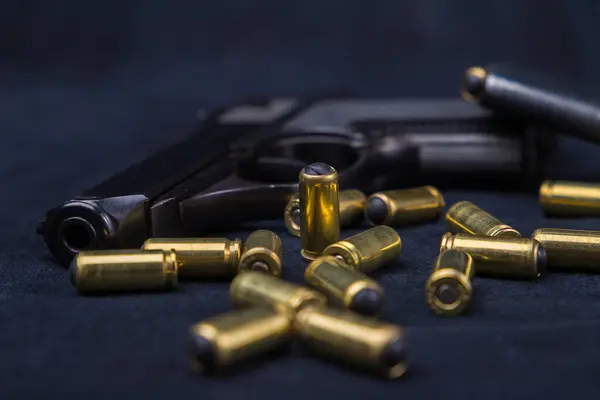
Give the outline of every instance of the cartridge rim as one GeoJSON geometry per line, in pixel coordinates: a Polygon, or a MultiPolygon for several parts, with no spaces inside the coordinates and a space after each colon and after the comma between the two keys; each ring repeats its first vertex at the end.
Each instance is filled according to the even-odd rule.
{"type": "Polygon", "coordinates": [[[547,265],[547,254],[542,244],[536,240],[532,239],[534,243],[533,254],[535,270],[535,274],[534,278],[538,278],[546,271],[547,265]]]}
{"type": "Polygon", "coordinates": [[[341,257],[345,264],[351,269],[356,270],[360,270],[361,261],[358,255],[358,251],[356,247],[350,242],[346,241],[340,241],[330,245],[321,253],[325,256],[341,257]]]}
{"type": "Polygon", "coordinates": [[[289,233],[296,237],[300,237],[300,225],[295,222],[294,217],[294,212],[300,212],[299,195],[294,195],[287,204],[284,211],[284,221],[289,233]]]}
{"type": "Polygon", "coordinates": [[[440,252],[447,250],[452,248],[452,241],[454,234],[451,232],[446,232],[442,237],[440,245],[440,252]]]}
{"type": "Polygon", "coordinates": [[[320,254],[313,252],[308,251],[305,249],[301,249],[301,257],[307,261],[313,261],[319,257],[320,255],[320,254]]]}
{"type": "Polygon", "coordinates": [[[521,234],[515,229],[507,225],[502,224],[502,225],[495,226],[488,234],[488,236],[499,237],[521,237],[521,234]]]}
{"type": "Polygon", "coordinates": [[[313,163],[308,166],[303,168],[300,173],[299,177],[300,181],[308,182],[323,183],[336,183],[338,180],[338,174],[335,168],[330,165],[323,163],[313,163]],[[315,175],[307,173],[306,169],[314,164],[321,164],[328,167],[327,173],[323,174],[315,175]]]}
{"type": "Polygon", "coordinates": [[[230,262],[231,266],[235,268],[239,263],[242,251],[242,240],[238,238],[235,239],[231,241],[230,242],[230,262]]]}
{"type": "Polygon", "coordinates": [[[464,100],[471,102],[477,102],[483,100],[485,93],[485,85],[488,73],[485,68],[478,66],[472,66],[467,69],[462,76],[460,92],[464,100]]]}
{"type": "Polygon", "coordinates": [[[450,316],[458,315],[464,312],[469,306],[472,294],[472,286],[470,281],[466,275],[452,268],[444,268],[434,272],[427,281],[426,288],[426,300],[428,305],[436,314],[450,316]],[[450,301],[446,301],[440,297],[439,291],[445,286],[455,291],[454,293],[450,293],[453,297],[450,301]]]}
{"type": "Polygon", "coordinates": [[[178,259],[176,252],[173,250],[164,252],[166,262],[164,267],[165,269],[165,286],[169,289],[175,289],[178,285],[178,271],[181,263],[178,259]]]}
{"type": "Polygon", "coordinates": [[[253,248],[243,252],[238,265],[238,272],[254,270],[251,266],[256,262],[261,262],[266,264],[268,268],[268,273],[274,276],[279,277],[281,274],[281,260],[277,253],[269,249],[261,248],[253,248]]]}

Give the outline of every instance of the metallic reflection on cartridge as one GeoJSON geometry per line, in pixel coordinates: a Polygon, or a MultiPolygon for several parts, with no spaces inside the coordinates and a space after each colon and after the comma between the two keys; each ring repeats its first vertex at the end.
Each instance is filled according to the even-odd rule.
{"type": "Polygon", "coordinates": [[[426,301],[430,308],[437,314],[447,316],[453,316],[461,314],[469,307],[473,291],[471,283],[474,274],[473,259],[468,253],[453,249],[449,249],[441,252],[436,261],[433,271],[426,284],[426,301]]]}
{"type": "Polygon", "coordinates": [[[456,249],[469,253],[475,261],[475,273],[479,276],[489,276],[503,278],[525,278],[534,279],[539,277],[546,267],[546,254],[543,247],[535,240],[527,238],[520,238],[477,236],[466,234],[458,234],[446,233],[442,238],[440,250],[456,249]]]}
{"type": "Polygon", "coordinates": [[[292,322],[286,315],[262,308],[250,308],[229,312],[198,323],[191,327],[189,333],[188,356],[191,368],[196,372],[207,374],[222,372],[237,364],[273,351],[287,344],[291,338],[292,322]]]}
{"type": "Polygon", "coordinates": [[[577,217],[596,216],[600,216],[600,184],[596,183],[561,181],[546,181],[542,183],[539,192],[539,201],[542,208],[547,215],[554,216],[577,217]]]}
{"type": "Polygon", "coordinates": [[[151,238],[144,241],[143,250],[162,250],[166,251],[173,250],[177,253],[178,260],[182,263],[178,274],[181,280],[188,280],[211,278],[231,278],[236,275],[241,249],[241,243],[240,239],[230,240],[226,238],[151,238]]]}
{"type": "Polygon", "coordinates": [[[393,262],[400,257],[402,250],[402,241],[396,230],[388,226],[380,225],[367,230],[335,243],[329,246],[323,251],[323,255],[328,255],[341,258],[351,268],[364,273],[368,273],[374,271],[382,266],[393,262]]]}
{"type": "Polygon", "coordinates": [[[356,367],[372,371],[390,379],[398,378],[404,374],[407,368],[406,351],[406,345],[403,328],[368,317],[364,317],[347,311],[331,309],[305,308],[299,312],[295,321],[295,330],[302,341],[311,349],[319,354],[350,363],[356,367]]]}
{"type": "Polygon", "coordinates": [[[80,293],[117,292],[158,290],[167,290],[175,288],[178,282],[177,274],[179,262],[174,251],[113,250],[87,251],[78,253],[72,261],[69,272],[70,280],[80,293]]]}
{"type": "Polygon", "coordinates": [[[544,228],[535,230],[531,238],[540,242],[546,251],[548,267],[559,269],[566,271],[570,270],[592,272],[600,272],[600,231],[590,230],[581,230],[559,229],[544,228]]]}
{"type": "Polygon", "coordinates": [[[238,271],[259,271],[269,273],[275,276],[280,276],[282,268],[282,259],[283,245],[281,240],[278,235],[271,231],[262,229],[255,231],[249,235],[245,242],[239,264],[238,271]]]}
{"type": "Polygon", "coordinates": [[[268,274],[254,271],[250,271],[238,275],[232,282],[230,286],[230,296],[232,303],[238,307],[260,307],[272,309],[290,316],[294,316],[298,310],[308,306],[315,307],[321,307],[326,305],[326,299],[324,295],[312,289],[290,283],[268,274]]]}
{"type": "Polygon", "coordinates": [[[516,230],[508,225],[504,224],[492,215],[481,209],[472,203],[467,201],[460,201],[449,208],[446,214],[446,221],[448,225],[453,232],[462,232],[474,235],[508,237],[521,237],[520,233],[516,230]]]}
{"type": "Polygon", "coordinates": [[[338,174],[334,168],[324,163],[313,163],[303,169],[299,176],[299,188],[301,253],[302,257],[307,260],[312,260],[318,257],[327,246],[339,240],[340,231],[338,185],[338,174]]]}
{"type": "MultiPolygon", "coordinates": [[[[347,190],[339,191],[339,218],[340,228],[345,228],[354,226],[358,224],[363,220],[366,201],[366,195],[359,190],[351,189],[347,190]]],[[[286,206],[284,213],[284,220],[289,232],[296,237],[300,237],[300,204],[298,195],[292,197],[286,206]]]]}
{"type": "Polygon", "coordinates": [[[427,222],[437,219],[442,213],[445,206],[445,202],[443,197],[437,189],[431,186],[425,186],[414,188],[386,191],[373,194],[368,199],[365,214],[368,222],[373,225],[401,226],[427,222]]]}
{"type": "Polygon", "coordinates": [[[351,269],[341,260],[332,256],[322,256],[313,261],[305,271],[305,279],[308,284],[325,293],[332,303],[349,309],[358,313],[371,316],[378,315],[383,307],[385,295],[383,290],[379,284],[362,273],[351,269]]]}

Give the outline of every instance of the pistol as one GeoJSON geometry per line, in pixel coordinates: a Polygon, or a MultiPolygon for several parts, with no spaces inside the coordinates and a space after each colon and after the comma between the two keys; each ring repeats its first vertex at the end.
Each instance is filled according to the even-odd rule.
{"type": "Polygon", "coordinates": [[[75,254],[83,250],[137,248],[149,237],[187,237],[228,230],[251,221],[281,218],[286,204],[298,191],[298,174],[304,166],[313,162],[326,162],[338,171],[340,189],[357,189],[367,193],[388,189],[430,184],[440,188],[478,188],[499,187],[518,190],[535,190],[546,174],[546,169],[555,144],[553,132],[523,119],[496,115],[477,105],[457,99],[376,99],[336,96],[322,96],[309,99],[281,98],[242,102],[217,109],[204,118],[186,139],[148,157],[48,211],[37,227],[49,250],[60,264],[68,266],[75,254]]]}

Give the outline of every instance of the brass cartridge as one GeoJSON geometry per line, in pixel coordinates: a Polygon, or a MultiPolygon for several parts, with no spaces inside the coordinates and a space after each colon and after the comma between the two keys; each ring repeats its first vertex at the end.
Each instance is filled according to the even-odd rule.
{"type": "Polygon", "coordinates": [[[167,290],[175,288],[178,282],[177,274],[179,262],[174,251],[167,251],[157,250],[153,251],[133,250],[106,250],[102,251],[84,251],[77,254],[71,264],[69,272],[70,280],[80,293],[111,292],[118,292],[152,290],[167,290]]]}
{"type": "MultiPolygon", "coordinates": [[[[364,213],[366,202],[366,195],[359,190],[351,189],[339,191],[339,212],[340,228],[345,228],[354,226],[360,223],[364,217],[364,213]]],[[[292,197],[286,206],[284,213],[284,220],[289,232],[296,237],[300,237],[300,209],[299,196],[297,195],[292,197]]]]}
{"type": "Polygon", "coordinates": [[[340,230],[338,184],[338,174],[334,168],[324,163],[313,163],[306,167],[300,172],[299,181],[300,224],[301,252],[302,257],[307,260],[312,260],[321,255],[322,251],[329,245],[339,240],[340,230]]]}
{"type": "Polygon", "coordinates": [[[245,242],[239,264],[238,271],[249,271],[251,270],[269,273],[275,276],[280,276],[282,268],[282,259],[283,245],[281,240],[278,235],[271,231],[262,229],[255,231],[249,235],[245,242]]]}
{"type": "Polygon", "coordinates": [[[533,239],[541,243],[546,252],[548,267],[560,268],[562,270],[580,270],[588,272],[600,272],[600,231],[590,230],[581,230],[559,229],[544,228],[535,230],[532,236],[533,239]]]}
{"type": "Polygon", "coordinates": [[[290,341],[292,329],[292,322],[286,315],[262,308],[247,308],[226,313],[195,324],[189,330],[188,356],[191,368],[196,372],[206,374],[222,372],[237,364],[280,348],[290,341]]]}
{"type": "Polygon", "coordinates": [[[328,246],[323,252],[323,255],[329,255],[337,257],[343,260],[349,267],[361,272],[366,273],[372,272],[382,266],[395,261],[400,257],[402,250],[402,241],[396,230],[388,226],[383,225],[379,225],[328,246]]]}
{"type": "Polygon", "coordinates": [[[373,225],[401,226],[432,221],[437,219],[442,213],[445,206],[445,202],[443,197],[437,189],[431,186],[423,186],[414,188],[386,191],[373,194],[368,199],[365,214],[368,222],[373,225]]]}
{"type": "Polygon", "coordinates": [[[543,247],[536,240],[525,238],[478,236],[466,234],[458,234],[446,233],[442,238],[440,251],[451,249],[461,250],[471,255],[475,263],[475,273],[479,276],[490,276],[504,278],[525,278],[534,279],[539,277],[546,267],[546,254],[543,247]]]}
{"type": "Polygon", "coordinates": [[[446,217],[446,221],[451,231],[455,232],[468,233],[474,235],[508,237],[521,237],[520,233],[516,230],[508,225],[504,224],[492,215],[481,209],[472,203],[467,201],[462,201],[456,203],[447,210],[446,217]]]}
{"type": "Polygon", "coordinates": [[[426,301],[429,307],[437,314],[447,316],[454,316],[463,313],[469,306],[472,296],[473,291],[471,281],[474,275],[473,258],[467,253],[459,250],[452,249],[441,252],[437,258],[433,271],[426,284],[426,301]]]}
{"type": "Polygon", "coordinates": [[[369,370],[390,379],[398,378],[403,375],[407,367],[406,352],[406,345],[403,328],[346,311],[330,309],[304,308],[298,314],[295,321],[295,330],[302,341],[311,349],[317,353],[333,359],[347,362],[358,368],[369,370]]]}
{"type": "Polygon", "coordinates": [[[383,290],[379,284],[362,273],[351,269],[341,260],[332,256],[322,256],[313,261],[305,271],[305,279],[308,284],[324,293],[332,303],[358,313],[371,316],[378,315],[383,307],[385,295],[383,290]]]}
{"type": "Polygon", "coordinates": [[[235,277],[230,286],[230,296],[232,303],[238,307],[261,307],[275,310],[288,315],[294,316],[298,310],[308,306],[315,307],[321,307],[326,305],[326,299],[324,295],[312,289],[287,282],[271,275],[255,271],[251,271],[240,274],[235,277]]]}
{"type": "Polygon", "coordinates": [[[600,216],[600,184],[594,183],[563,181],[546,181],[542,183],[539,192],[539,201],[543,210],[547,215],[573,217],[600,216]]]}

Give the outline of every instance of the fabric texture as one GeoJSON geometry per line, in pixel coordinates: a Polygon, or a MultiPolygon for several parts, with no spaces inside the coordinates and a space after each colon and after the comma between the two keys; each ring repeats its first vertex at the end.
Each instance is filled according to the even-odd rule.
{"type": "MultiPolygon", "coordinates": [[[[491,399],[578,398],[596,395],[600,370],[600,275],[551,273],[536,282],[476,278],[474,308],[470,315],[451,319],[434,316],[424,304],[424,286],[446,229],[443,221],[399,230],[405,247],[400,261],[375,274],[388,295],[383,319],[406,326],[412,363],[406,376],[394,383],[356,373],[294,348],[283,356],[257,362],[226,378],[206,378],[193,375],[184,356],[188,327],[195,322],[231,309],[226,282],[186,283],[174,293],[79,298],[67,278],[66,270],[54,264],[35,228],[45,211],[123,168],[184,137],[199,111],[253,95],[300,95],[344,87],[364,96],[456,96],[460,72],[470,65],[498,61],[512,61],[554,69],[585,82],[588,89],[598,88],[597,24],[599,4],[589,1],[449,1],[442,0],[359,2],[334,1],[289,3],[270,1],[173,2],[145,1],[97,2],[12,0],[3,2],[0,18],[0,153],[0,392],[2,398],[197,398],[206,399],[287,398],[480,398],[491,399]]],[[[543,217],[535,194],[473,191],[444,191],[447,203],[470,200],[527,235],[539,227],[598,229],[598,219],[558,220],[543,217]]],[[[600,170],[599,147],[571,139],[563,139],[553,174],[566,179],[576,176],[596,181],[600,170]]],[[[245,238],[254,227],[270,227],[284,239],[284,278],[300,283],[305,265],[299,255],[299,241],[286,233],[283,221],[261,223],[227,236],[245,238]]],[[[344,237],[360,230],[347,230],[344,237]]]]}

